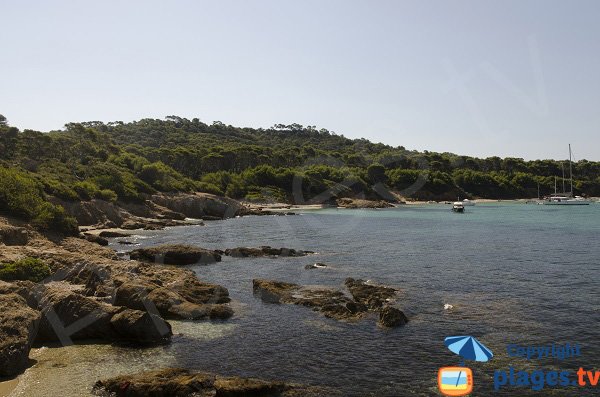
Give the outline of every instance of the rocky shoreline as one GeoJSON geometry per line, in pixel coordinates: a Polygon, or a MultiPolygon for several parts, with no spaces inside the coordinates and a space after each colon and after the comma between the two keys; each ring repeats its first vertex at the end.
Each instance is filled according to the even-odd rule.
{"type": "MultiPolygon", "coordinates": [[[[234,314],[227,288],[200,280],[194,272],[184,266],[192,264],[217,264],[225,256],[240,258],[298,257],[314,254],[310,251],[265,246],[227,248],[220,251],[185,245],[166,245],[133,249],[125,259],[108,247],[108,238],[120,238],[130,233],[102,228],[129,228],[148,229],[187,224],[187,217],[206,220],[256,214],[261,211],[247,208],[231,200],[203,194],[190,196],[160,194],[144,204],[124,208],[113,204],[93,202],[74,204],[68,211],[89,225],[79,237],[65,237],[52,234],[44,235],[16,219],[0,218],[0,264],[11,264],[27,258],[40,261],[49,271],[42,279],[33,281],[18,279],[0,282],[0,378],[13,378],[31,365],[29,354],[32,347],[50,343],[69,345],[76,342],[124,344],[143,347],[169,343],[172,336],[171,320],[227,320],[234,314]],[[99,230],[89,234],[88,228],[99,230]]],[[[268,280],[253,280],[254,292],[266,302],[295,304],[308,307],[330,318],[343,321],[355,321],[371,316],[379,316],[378,324],[383,327],[403,326],[409,319],[393,305],[398,291],[393,288],[367,283],[361,280],[346,279],[345,291],[322,288],[314,288],[268,280]]],[[[95,393],[111,393],[127,384],[128,392],[121,395],[240,395],[317,396],[334,394],[306,386],[239,378],[224,378],[217,375],[199,374],[177,369],[167,369],[162,372],[101,381],[96,385],[95,393]],[[170,385],[177,394],[155,392],[159,384],[170,385]],[[159,383],[148,382],[149,376],[161,379],[159,383]]]]}

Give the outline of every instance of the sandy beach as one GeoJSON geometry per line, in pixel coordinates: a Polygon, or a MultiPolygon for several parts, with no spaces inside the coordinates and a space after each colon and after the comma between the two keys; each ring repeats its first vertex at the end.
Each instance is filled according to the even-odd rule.
{"type": "Polygon", "coordinates": [[[8,397],[16,387],[17,386],[19,382],[19,378],[9,380],[5,381],[0,381],[0,397],[8,397]]]}

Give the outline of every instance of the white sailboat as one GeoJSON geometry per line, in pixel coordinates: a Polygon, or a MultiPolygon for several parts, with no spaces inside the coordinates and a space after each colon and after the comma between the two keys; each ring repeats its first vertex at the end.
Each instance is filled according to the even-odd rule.
{"type": "Polygon", "coordinates": [[[558,194],[557,189],[557,181],[555,176],[555,193],[551,195],[543,201],[544,205],[589,205],[590,201],[580,196],[573,196],[573,184],[572,161],[572,157],[571,146],[569,143],[569,162],[570,184],[570,191],[566,193],[565,189],[564,166],[563,167],[563,192],[558,194]]]}

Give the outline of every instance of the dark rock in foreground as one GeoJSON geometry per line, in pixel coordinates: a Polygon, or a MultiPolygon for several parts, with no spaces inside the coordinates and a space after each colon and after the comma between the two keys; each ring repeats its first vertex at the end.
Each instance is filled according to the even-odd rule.
{"type": "Polygon", "coordinates": [[[327,317],[339,320],[358,320],[373,312],[380,314],[380,324],[391,327],[403,325],[409,320],[399,309],[390,306],[397,292],[394,288],[368,284],[361,280],[356,280],[349,278],[345,282],[353,298],[348,297],[344,292],[328,288],[307,287],[291,283],[257,279],[253,280],[253,290],[255,294],[267,303],[281,303],[305,306],[321,313],[327,317]]]}
{"type": "Polygon", "coordinates": [[[241,247],[234,248],[230,249],[226,249],[224,252],[225,255],[235,257],[259,257],[272,256],[295,257],[305,256],[314,252],[310,251],[306,251],[298,250],[287,248],[273,248],[269,246],[262,246],[257,248],[241,247]]]}
{"type": "Polygon", "coordinates": [[[37,332],[37,328],[41,317],[40,313],[30,308],[24,298],[18,294],[13,292],[9,293],[7,287],[12,285],[0,281],[0,286],[3,290],[0,296],[0,377],[14,376],[20,373],[29,366],[29,361],[28,355],[37,332]]]}
{"type": "Polygon", "coordinates": [[[187,245],[164,245],[137,249],[130,252],[130,258],[136,260],[155,263],[161,263],[175,265],[186,265],[198,263],[203,264],[215,263],[221,261],[221,256],[218,252],[187,245]]]}
{"type": "Polygon", "coordinates": [[[341,396],[336,391],[331,389],[255,379],[251,378],[231,377],[224,377],[207,373],[195,372],[184,369],[169,368],[145,372],[137,374],[121,376],[96,382],[93,389],[94,396],[116,396],[140,397],[144,396],[161,397],[170,397],[174,396],[183,397],[207,397],[211,396],[230,397],[246,397],[250,396],[263,397],[312,397],[341,396]]]}

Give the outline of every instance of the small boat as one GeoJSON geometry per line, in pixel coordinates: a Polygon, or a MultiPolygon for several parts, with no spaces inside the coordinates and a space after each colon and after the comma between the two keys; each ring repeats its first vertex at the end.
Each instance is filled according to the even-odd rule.
{"type": "Polygon", "coordinates": [[[464,199],[462,202],[464,206],[473,206],[477,203],[474,201],[472,201],[468,199],[464,199]]]}
{"type": "Polygon", "coordinates": [[[454,202],[452,207],[452,211],[456,212],[463,213],[465,209],[463,203],[464,202],[456,201],[458,202],[454,202]]]}

